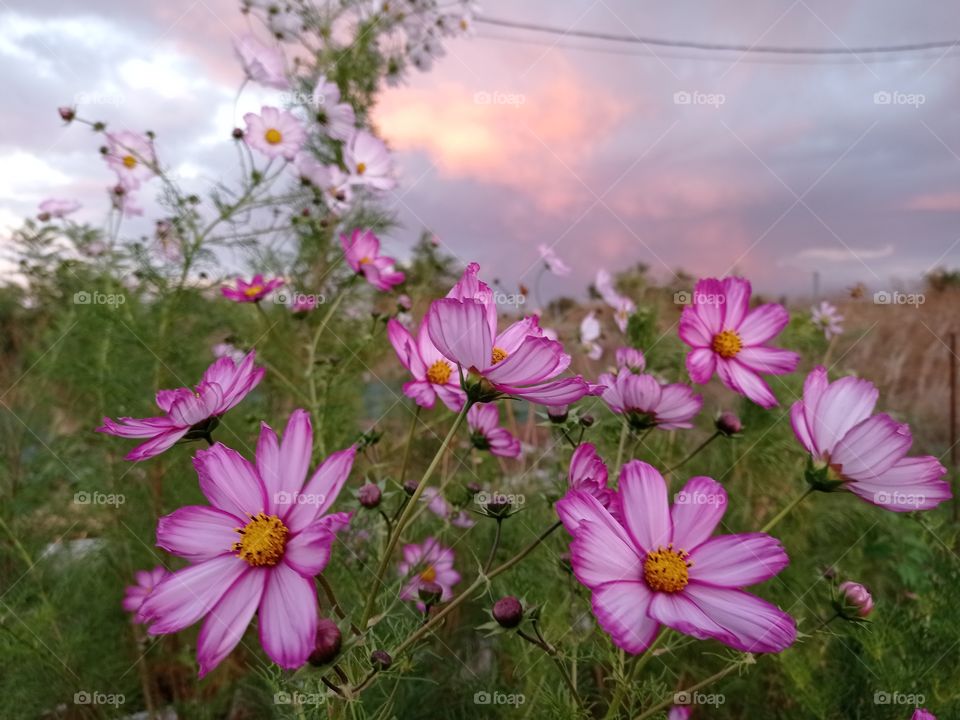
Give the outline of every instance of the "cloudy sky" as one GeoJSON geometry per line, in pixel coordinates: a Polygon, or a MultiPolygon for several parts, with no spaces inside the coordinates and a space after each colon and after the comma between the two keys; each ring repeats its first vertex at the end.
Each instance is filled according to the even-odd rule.
{"type": "MultiPolygon", "coordinates": [[[[829,291],[861,280],[874,290],[911,283],[935,265],[960,265],[960,50],[914,53],[876,64],[872,55],[761,65],[756,55],[675,50],[518,31],[478,23],[476,36],[447,43],[447,54],[429,74],[415,74],[407,86],[384,91],[375,116],[378,129],[397,153],[402,185],[387,199],[403,223],[389,243],[400,255],[426,226],[460,259],[477,259],[506,285],[533,281],[538,267],[537,243],[549,244],[576,269],[570,282],[546,278],[545,294],[582,294],[598,268],[645,262],[657,278],[669,280],[678,269],[700,275],[740,272],[767,292],[808,293],[815,270],[829,291]]],[[[111,176],[96,154],[97,140],[83,127],[62,127],[55,107],[76,100],[115,127],[155,130],[163,157],[185,184],[201,189],[233,166],[234,95],[242,78],[230,42],[247,25],[233,0],[155,0],[133,3],[116,0],[4,0],[0,5],[0,62],[4,102],[0,140],[0,227],[11,226],[46,196],[77,197],[85,204],[83,217],[97,221],[105,206],[103,188],[111,176]]],[[[580,30],[705,42],[788,46],[855,47],[960,39],[960,14],[948,0],[911,4],[887,0],[800,0],[784,3],[739,0],[655,2],[628,0],[485,0],[485,16],[580,30]]],[[[239,112],[257,108],[266,97],[246,89],[239,112]]]]}

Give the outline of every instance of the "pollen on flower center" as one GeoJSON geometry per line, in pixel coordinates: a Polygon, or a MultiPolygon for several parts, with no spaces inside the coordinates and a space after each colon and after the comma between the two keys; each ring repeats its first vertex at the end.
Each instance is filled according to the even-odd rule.
{"type": "Polygon", "coordinates": [[[359,162],[356,167],[356,171],[358,175],[362,175],[365,173],[366,169],[366,164],[362,162],[359,162]]]}
{"type": "Polygon", "coordinates": [[[260,285],[254,285],[247,288],[243,291],[245,296],[249,298],[253,298],[263,292],[264,288],[260,285]]]}
{"type": "Polygon", "coordinates": [[[688,553],[683,550],[674,550],[671,543],[667,548],[661,547],[657,550],[648,552],[647,556],[644,562],[644,578],[649,587],[655,591],[673,593],[682,590],[688,583],[689,578],[688,569],[692,563],[688,559],[688,553]]]}
{"type": "Polygon", "coordinates": [[[506,351],[498,347],[494,347],[492,353],[492,364],[496,364],[500,362],[505,359],[509,355],[506,351]]]}
{"type": "Polygon", "coordinates": [[[715,335],[712,341],[712,350],[723,358],[728,359],[735,357],[742,348],[742,341],[739,335],[735,331],[729,330],[725,330],[715,335]]]}
{"type": "Polygon", "coordinates": [[[273,128],[271,128],[266,131],[264,136],[266,141],[270,144],[274,145],[278,144],[283,140],[281,132],[273,128]]]}
{"type": "Polygon", "coordinates": [[[255,516],[251,516],[250,522],[244,527],[236,530],[242,538],[233,545],[232,549],[237,552],[237,556],[243,559],[253,567],[272,566],[278,564],[283,557],[288,536],[289,530],[277,516],[260,512],[255,516]]]}
{"type": "Polygon", "coordinates": [[[369,256],[365,256],[360,259],[359,262],[360,265],[365,265],[370,264],[374,261],[369,256]]]}
{"type": "Polygon", "coordinates": [[[440,385],[445,384],[449,381],[452,371],[450,364],[445,360],[439,359],[432,364],[427,371],[426,376],[431,383],[440,385]]]}
{"type": "Polygon", "coordinates": [[[133,169],[137,164],[136,158],[132,155],[128,154],[122,158],[122,164],[128,169],[133,169]]]}
{"type": "Polygon", "coordinates": [[[429,565],[424,571],[420,573],[420,579],[425,582],[435,582],[437,574],[435,567],[433,565],[429,565]]]}

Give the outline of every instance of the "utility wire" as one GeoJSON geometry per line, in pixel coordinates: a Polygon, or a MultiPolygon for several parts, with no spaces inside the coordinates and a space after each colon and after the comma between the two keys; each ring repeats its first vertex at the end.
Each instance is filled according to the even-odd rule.
{"type": "MultiPolygon", "coordinates": [[[[621,48],[611,45],[590,45],[566,42],[561,39],[553,40],[480,32],[475,36],[477,39],[546,47],[558,47],[588,52],[621,56],[657,59],[674,59],[707,62],[730,62],[730,55],[708,55],[701,53],[681,53],[664,50],[621,48]]],[[[960,52],[947,51],[943,52],[905,56],[882,55],[873,57],[821,58],[807,56],[789,57],[745,57],[738,60],[739,63],[774,65],[795,65],[818,66],[859,65],[879,63],[902,62],[933,61],[943,58],[960,57],[960,52]]]]}
{"type": "Polygon", "coordinates": [[[479,16],[474,21],[478,23],[514,29],[559,35],[654,46],[696,50],[789,55],[852,55],[913,52],[940,49],[951,49],[960,46],[960,40],[938,41],[896,45],[849,47],[793,47],[712,43],[674,40],[570,29],[485,16],[479,16]]]}

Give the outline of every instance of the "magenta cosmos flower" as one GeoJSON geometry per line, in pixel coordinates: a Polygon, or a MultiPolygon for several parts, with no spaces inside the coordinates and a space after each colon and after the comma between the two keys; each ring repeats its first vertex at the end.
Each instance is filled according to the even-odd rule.
{"type": "Polygon", "coordinates": [[[426,324],[422,322],[418,330],[416,339],[397,319],[391,318],[387,325],[387,335],[401,363],[413,375],[413,380],[404,384],[403,393],[415,401],[419,406],[432,409],[438,396],[451,411],[460,412],[466,397],[460,386],[459,376],[454,366],[439,352],[430,339],[426,324]]]}
{"type": "Polygon", "coordinates": [[[560,343],[544,337],[536,316],[528,317],[507,327],[502,333],[498,333],[497,310],[490,287],[478,280],[479,265],[470,265],[446,298],[433,302],[425,318],[431,340],[443,356],[471,375],[469,392],[474,392],[478,401],[489,402],[501,394],[518,397],[547,406],[565,405],[600,390],[589,385],[579,376],[555,379],[569,367],[571,359],[560,343]]]}
{"type": "Polygon", "coordinates": [[[507,429],[499,426],[499,410],[495,403],[473,405],[468,411],[466,419],[471,432],[471,442],[477,449],[488,450],[494,455],[503,457],[518,458],[521,453],[521,444],[507,429]]]}
{"type": "Polygon", "coordinates": [[[584,492],[594,497],[605,508],[616,514],[613,510],[616,493],[608,487],[608,468],[598,453],[594,445],[590,443],[581,443],[574,452],[571,458],[568,475],[569,486],[571,490],[584,492]]]}
{"type": "Polygon", "coordinates": [[[149,571],[143,570],[135,572],[134,577],[136,584],[127,587],[122,603],[123,609],[132,614],[135,622],[144,624],[145,620],[141,613],[141,607],[154,588],[163,580],[171,574],[164,566],[158,566],[149,571]]]}
{"type": "Polygon", "coordinates": [[[238,404],[262,380],[265,370],[254,366],[255,352],[251,351],[239,362],[229,357],[221,357],[208,367],[196,389],[184,388],[158,391],[155,401],[165,415],[141,419],[122,417],[117,421],[105,418],[97,431],[126,438],[150,439],[137,447],[125,456],[127,460],[140,461],[162,453],[182,438],[193,439],[208,438],[219,422],[219,417],[238,404]]]}
{"type": "Polygon", "coordinates": [[[818,366],[805,379],[802,400],[794,403],[791,409],[791,419],[794,431],[801,444],[811,453],[812,468],[807,473],[817,489],[826,490],[846,489],[873,504],[898,512],[932,509],[952,496],[949,483],[941,479],[947,471],[934,456],[905,457],[913,442],[909,425],[898,423],[885,413],[873,414],[879,392],[869,381],[847,376],[830,384],[825,367],[818,366]]]}
{"type": "Polygon", "coordinates": [[[300,121],[292,113],[273,107],[263,106],[260,114],[248,113],[244,116],[246,127],[244,138],[248,145],[272,159],[280,157],[288,161],[293,161],[302,148],[306,138],[306,133],[300,121]]]}
{"type": "Polygon", "coordinates": [[[766,304],[749,311],[751,285],[746,279],[729,277],[721,281],[713,278],[703,279],[696,284],[691,304],[684,308],[679,325],[679,337],[692,348],[685,361],[692,381],[699,384],[707,383],[715,371],[724,385],[764,408],[777,406],[777,399],[760,374],[785,374],[794,371],[800,359],[796,353],[766,345],[789,323],[789,313],[782,305],[766,304]]]}
{"type": "Polygon", "coordinates": [[[655,427],[667,430],[693,427],[691,421],[702,409],[702,397],[694,394],[689,386],[681,384],[661,384],[650,374],[635,374],[626,368],[622,368],[616,377],[608,373],[600,376],[599,381],[605,387],[601,396],[613,412],[624,415],[633,430],[639,431],[655,427]]]}
{"type": "Polygon", "coordinates": [[[240,278],[236,279],[236,287],[222,287],[223,296],[233,301],[243,303],[258,302],[274,290],[283,285],[285,281],[281,278],[266,279],[262,274],[256,274],[249,283],[240,278]]]}
{"type": "Polygon", "coordinates": [[[428,537],[420,544],[407,544],[403,550],[403,558],[398,567],[400,576],[409,579],[401,590],[400,597],[405,600],[417,600],[417,607],[422,612],[426,611],[424,603],[418,600],[418,593],[421,583],[430,582],[438,584],[442,589],[441,601],[445,602],[451,599],[453,595],[452,587],[460,582],[461,576],[453,567],[455,556],[452,549],[444,546],[432,537],[428,537]]]}
{"type": "Polygon", "coordinates": [[[439,517],[449,521],[451,525],[464,529],[472,527],[476,524],[464,510],[455,510],[447,500],[439,488],[433,487],[425,487],[422,496],[422,501],[426,503],[429,510],[439,517]]]}
{"type": "Polygon", "coordinates": [[[234,46],[236,53],[240,60],[246,75],[249,79],[260,84],[282,90],[289,89],[290,83],[286,76],[285,63],[285,56],[279,48],[268,46],[262,43],[252,34],[247,33],[235,39],[234,46]]]}
{"type": "Polygon", "coordinates": [[[794,642],[797,631],[792,617],[741,588],[772,578],[790,562],[778,540],[761,532],[710,537],[725,512],[727,497],[723,486],[708,477],[692,477],[676,497],[672,510],[668,505],[666,481],[651,465],[635,460],[625,465],[619,477],[618,504],[623,520],[618,522],[592,495],[572,489],[557,505],[558,514],[573,538],[571,546],[572,564],[577,579],[592,591],[592,608],[601,627],[610,635],[616,645],[636,655],[650,646],[662,624],[699,639],[712,638],[744,652],[780,652],[794,642]]]}
{"type": "Polygon", "coordinates": [[[389,151],[383,141],[365,130],[357,130],[344,146],[343,155],[345,165],[349,172],[352,184],[370,187],[379,190],[390,190],[397,184],[393,176],[393,166],[389,151]]]}
{"type": "Polygon", "coordinates": [[[937,720],[937,718],[934,714],[927,710],[922,708],[916,708],[910,720],[937,720]]]}
{"type": "Polygon", "coordinates": [[[642,351],[629,347],[621,347],[616,352],[615,358],[618,370],[623,369],[627,369],[631,372],[638,374],[643,373],[646,366],[645,357],[642,351]]]}
{"type": "Polygon", "coordinates": [[[845,581],[839,585],[838,590],[844,601],[855,610],[858,616],[862,617],[866,617],[873,611],[874,603],[871,595],[867,588],[861,584],[850,581],[845,581]]]}
{"type": "Polygon", "coordinates": [[[148,179],[154,175],[154,170],[151,166],[156,166],[156,157],[152,140],[148,136],[128,131],[123,131],[115,133],[106,133],[107,151],[104,155],[107,164],[116,174],[120,185],[127,190],[134,190],[140,187],[141,181],[148,179]]]}
{"type": "Polygon", "coordinates": [[[269,658],[285,669],[301,667],[314,648],[318,611],[314,579],[328,564],[336,534],[349,523],[350,513],[326,514],[341,490],[351,470],[356,450],[355,446],[330,455],[306,483],[314,437],[307,412],[297,409],[290,417],[281,444],[272,428],[262,423],[255,464],[220,443],[197,453],[193,461],[209,506],[185,506],[158,521],[157,545],[191,563],[155,587],[141,609],[152,635],[178,632],[205,617],[198,639],[197,654],[201,678],[218,665],[240,641],[255,612],[258,616],[259,639],[269,658]]]}
{"type": "Polygon", "coordinates": [[[355,273],[363,275],[368,282],[379,290],[385,292],[404,281],[404,273],[395,270],[395,259],[380,254],[380,242],[377,236],[370,230],[363,230],[356,228],[349,236],[345,234],[341,235],[341,242],[347,263],[355,273]]]}

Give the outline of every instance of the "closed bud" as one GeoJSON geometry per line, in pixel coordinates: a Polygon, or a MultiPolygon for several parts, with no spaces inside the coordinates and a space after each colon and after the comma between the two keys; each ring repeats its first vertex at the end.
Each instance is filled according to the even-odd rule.
{"type": "Polygon", "coordinates": [[[372,483],[367,483],[360,488],[358,492],[358,498],[361,505],[366,508],[370,509],[375,508],[380,504],[381,498],[381,491],[379,487],[372,483]]]}
{"type": "Polygon", "coordinates": [[[471,482],[466,485],[467,490],[471,495],[475,495],[480,492],[482,488],[479,483],[475,482],[471,482]]]}
{"type": "Polygon", "coordinates": [[[421,581],[418,588],[418,594],[419,598],[425,605],[430,606],[435,605],[441,600],[443,589],[439,584],[433,581],[421,581]]]}
{"type": "Polygon", "coordinates": [[[392,664],[392,657],[385,650],[379,649],[371,653],[370,660],[371,664],[378,670],[384,671],[390,668],[392,664]]]}
{"type": "Polygon", "coordinates": [[[232,135],[233,139],[238,140],[242,139],[244,136],[244,131],[240,128],[233,128],[232,135]]]}
{"type": "Polygon", "coordinates": [[[580,424],[585,428],[589,428],[594,424],[595,420],[592,415],[585,415],[580,418],[580,424]]]}
{"type": "Polygon", "coordinates": [[[561,424],[567,421],[568,415],[568,405],[563,405],[561,406],[547,406],[547,414],[550,421],[555,424],[561,424]]]}
{"type": "Polygon", "coordinates": [[[416,490],[418,486],[417,481],[411,480],[406,480],[403,485],[403,490],[407,495],[412,496],[416,490]]]}
{"type": "Polygon", "coordinates": [[[732,412],[728,411],[724,411],[715,419],[715,426],[718,432],[728,437],[732,437],[742,432],[743,428],[742,422],[738,416],[732,412]]]}
{"type": "Polygon", "coordinates": [[[67,106],[63,106],[58,108],[58,112],[60,116],[65,122],[69,123],[75,118],[76,114],[75,109],[71,107],[67,106]]]}
{"type": "Polygon", "coordinates": [[[340,653],[342,638],[339,628],[333,620],[321,617],[318,621],[314,649],[307,660],[314,666],[320,666],[330,662],[340,653]]]}
{"type": "Polygon", "coordinates": [[[499,519],[502,519],[508,516],[512,507],[509,497],[507,495],[494,493],[484,506],[484,509],[489,516],[499,519]]]}
{"type": "Polygon", "coordinates": [[[874,605],[871,594],[863,585],[850,581],[845,581],[838,586],[838,596],[835,602],[835,608],[840,615],[846,619],[864,619],[873,611],[874,605]]]}
{"type": "Polygon", "coordinates": [[[517,627],[523,618],[523,607],[519,600],[513,596],[504,596],[495,603],[492,610],[493,617],[501,627],[511,629],[517,627]]]}

